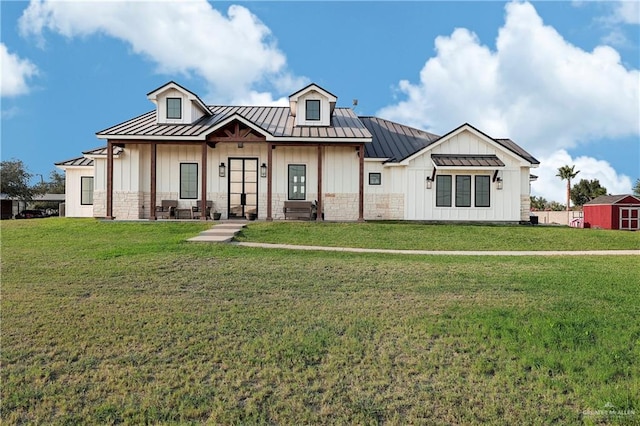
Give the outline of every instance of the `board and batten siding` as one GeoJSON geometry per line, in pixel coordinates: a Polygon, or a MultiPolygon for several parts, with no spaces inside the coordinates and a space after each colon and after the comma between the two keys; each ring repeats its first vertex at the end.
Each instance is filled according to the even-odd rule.
{"type": "Polygon", "coordinates": [[[463,221],[503,221],[516,222],[521,220],[523,213],[523,196],[528,199],[529,191],[528,173],[522,167],[522,160],[502,149],[483,140],[469,132],[465,131],[435,146],[421,155],[409,161],[406,173],[406,220],[463,221]],[[492,181],[490,187],[490,207],[474,207],[475,175],[487,175],[492,177],[495,170],[491,168],[475,169],[437,168],[437,175],[470,175],[472,180],[472,207],[455,207],[455,177],[452,182],[453,195],[452,207],[436,207],[436,182],[433,182],[431,189],[427,189],[426,180],[433,172],[434,166],[431,160],[431,154],[463,154],[496,155],[505,163],[505,167],[499,169],[499,175],[503,180],[503,189],[498,191],[496,183],[492,181]]]}
{"type": "MultiPolygon", "coordinates": [[[[65,185],[66,189],[65,194],[65,217],[93,217],[93,205],[81,205],[81,177],[94,177],[94,170],[92,166],[88,166],[86,167],[69,167],[65,169],[65,185]]],[[[94,179],[94,193],[95,191],[95,177],[94,179]]]]}

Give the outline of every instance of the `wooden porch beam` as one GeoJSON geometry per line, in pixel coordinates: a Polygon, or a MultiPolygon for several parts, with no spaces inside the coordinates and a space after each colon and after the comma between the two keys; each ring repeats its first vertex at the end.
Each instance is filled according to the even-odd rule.
{"type": "Polygon", "coordinates": [[[113,214],[113,143],[110,139],[107,142],[107,178],[106,210],[106,216],[105,218],[110,220],[114,219],[113,214]]]}
{"type": "Polygon", "coordinates": [[[201,203],[200,220],[207,220],[207,186],[207,143],[203,142],[201,146],[202,154],[201,162],[202,166],[201,187],[202,185],[201,203]]]}
{"type": "Polygon", "coordinates": [[[364,208],[364,167],[365,145],[361,144],[359,148],[359,154],[358,152],[359,158],[359,213],[358,222],[364,222],[364,216],[363,218],[364,208]]]}
{"type": "Polygon", "coordinates": [[[318,181],[317,194],[318,200],[316,212],[317,218],[316,216],[316,221],[323,221],[323,195],[322,191],[323,185],[323,166],[322,162],[323,158],[323,152],[322,145],[318,145],[318,152],[317,163],[318,171],[317,169],[318,181]]]}
{"type": "Polygon", "coordinates": [[[268,143],[267,146],[267,214],[266,221],[273,221],[272,212],[272,176],[273,176],[272,172],[273,166],[272,157],[272,153],[273,147],[271,143],[268,143]]]}
{"type": "Polygon", "coordinates": [[[157,180],[156,182],[157,174],[157,144],[153,143],[150,146],[151,153],[150,166],[150,204],[149,208],[150,210],[150,214],[149,219],[152,221],[156,220],[156,207],[157,187],[157,180]]]}

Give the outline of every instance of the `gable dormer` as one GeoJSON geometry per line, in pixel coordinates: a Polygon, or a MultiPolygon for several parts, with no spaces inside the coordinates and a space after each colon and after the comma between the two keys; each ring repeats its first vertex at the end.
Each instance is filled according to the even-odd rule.
{"type": "Polygon", "coordinates": [[[211,113],[204,103],[197,95],[176,83],[172,81],[147,94],[148,99],[152,101],[156,106],[156,121],[160,124],[191,124],[206,115],[211,115],[211,113]]]}
{"type": "Polygon", "coordinates": [[[331,117],[335,108],[337,97],[319,86],[313,83],[289,96],[291,115],[295,117],[295,126],[331,126],[331,117]]]}

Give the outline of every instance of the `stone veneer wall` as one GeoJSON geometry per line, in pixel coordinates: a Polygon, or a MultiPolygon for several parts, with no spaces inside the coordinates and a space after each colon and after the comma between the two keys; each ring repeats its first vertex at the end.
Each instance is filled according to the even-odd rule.
{"type": "Polygon", "coordinates": [[[364,202],[364,218],[367,220],[404,220],[404,194],[366,194],[364,202]]]}
{"type": "Polygon", "coordinates": [[[93,198],[93,216],[98,218],[102,217],[106,217],[106,191],[94,191],[93,198]]]}
{"type": "Polygon", "coordinates": [[[521,221],[529,221],[530,219],[530,197],[528,196],[521,196],[521,206],[520,210],[521,214],[521,221]]]}
{"type": "MultiPolygon", "coordinates": [[[[364,202],[364,218],[370,220],[404,220],[404,194],[366,194],[364,202]]],[[[150,192],[114,192],[113,203],[113,215],[119,220],[146,219],[150,218],[150,192]]],[[[324,208],[325,220],[354,221],[358,220],[358,193],[348,194],[325,193],[324,198],[324,208]]],[[[208,200],[214,202],[214,211],[221,212],[223,218],[227,218],[227,193],[208,193],[208,200]]],[[[106,191],[94,191],[94,217],[106,217],[106,191]]],[[[274,220],[284,220],[283,206],[287,198],[286,194],[273,194],[273,205],[272,214],[274,220]]],[[[162,200],[178,200],[178,194],[170,192],[157,192],[156,197],[157,205],[160,205],[162,200]]],[[[266,194],[259,194],[259,219],[266,219],[266,194]]],[[[185,208],[196,205],[196,200],[179,200],[179,208],[185,208]]],[[[307,201],[316,201],[316,193],[307,193],[307,201]]]]}
{"type": "Polygon", "coordinates": [[[113,196],[113,216],[119,220],[125,220],[138,219],[142,218],[141,212],[143,211],[142,206],[144,206],[144,195],[140,192],[124,192],[114,191],[113,196]]]}
{"type": "Polygon", "coordinates": [[[358,221],[359,205],[359,197],[358,193],[326,193],[324,196],[324,205],[323,207],[325,220],[352,221],[358,221]]]}

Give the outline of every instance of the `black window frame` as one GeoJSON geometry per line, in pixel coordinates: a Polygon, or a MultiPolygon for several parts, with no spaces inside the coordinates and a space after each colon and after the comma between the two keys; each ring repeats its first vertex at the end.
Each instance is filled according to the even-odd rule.
{"type": "Polygon", "coordinates": [[[452,205],[453,192],[452,191],[452,175],[446,175],[436,175],[436,207],[451,207],[452,205]]]}
{"type": "Polygon", "coordinates": [[[81,186],[80,191],[80,205],[93,205],[94,183],[94,176],[81,176],[80,183],[81,186]],[[90,202],[85,202],[85,194],[90,194],[90,202]],[[85,189],[86,182],[90,182],[89,189],[85,189]]]}
{"type": "Polygon", "coordinates": [[[381,185],[381,173],[379,172],[370,172],[369,175],[369,185],[375,186],[373,185],[381,185]],[[375,181],[375,177],[377,177],[377,181],[375,181]]]}
{"type": "Polygon", "coordinates": [[[472,203],[471,204],[472,188],[471,175],[456,175],[455,184],[455,207],[471,207],[472,203]],[[467,183],[468,181],[468,188],[461,188],[462,184],[467,183]]]}
{"type": "MultiPolygon", "coordinates": [[[[306,164],[288,164],[287,171],[288,190],[287,199],[293,201],[302,201],[306,200],[306,193],[307,195],[306,186],[306,164]],[[292,168],[298,168],[302,167],[304,180],[302,183],[303,191],[297,193],[302,195],[295,198],[295,192],[292,191],[296,185],[292,181],[292,168]]],[[[299,174],[296,176],[300,176],[299,174]]]]}
{"type": "Polygon", "coordinates": [[[491,206],[491,175],[475,175],[474,184],[474,206],[483,208],[491,206]],[[481,181],[486,181],[483,183],[478,183],[481,181]],[[485,194],[486,196],[486,202],[482,202],[485,200],[485,194]]]}
{"type": "Polygon", "coordinates": [[[316,99],[307,99],[305,102],[305,120],[308,121],[320,121],[321,119],[321,101],[316,99]],[[317,118],[311,117],[310,112],[310,111],[314,111],[315,113],[316,109],[314,108],[310,108],[310,107],[311,102],[312,103],[317,106],[317,118]]]}
{"type": "Polygon", "coordinates": [[[167,97],[166,100],[166,115],[167,119],[182,119],[182,98],[178,97],[167,97]],[[178,101],[178,114],[177,116],[173,116],[172,117],[171,112],[175,110],[175,105],[174,107],[170,107],[170,101],[178,101]]]}
{"type": "Polygon", "coordinates": [[[180,184],[179,193],[179,199],[198,199],[198,163],[180,163],[180,177],[179,186],[180,184]],[[194,197],[188,196],[184,196],[184,193],[188,191],[189,188],[183,189],[184,180],[183,182],[183,166],[195,166],[195,183],[194,181],[195,186],[194,197]]]}

